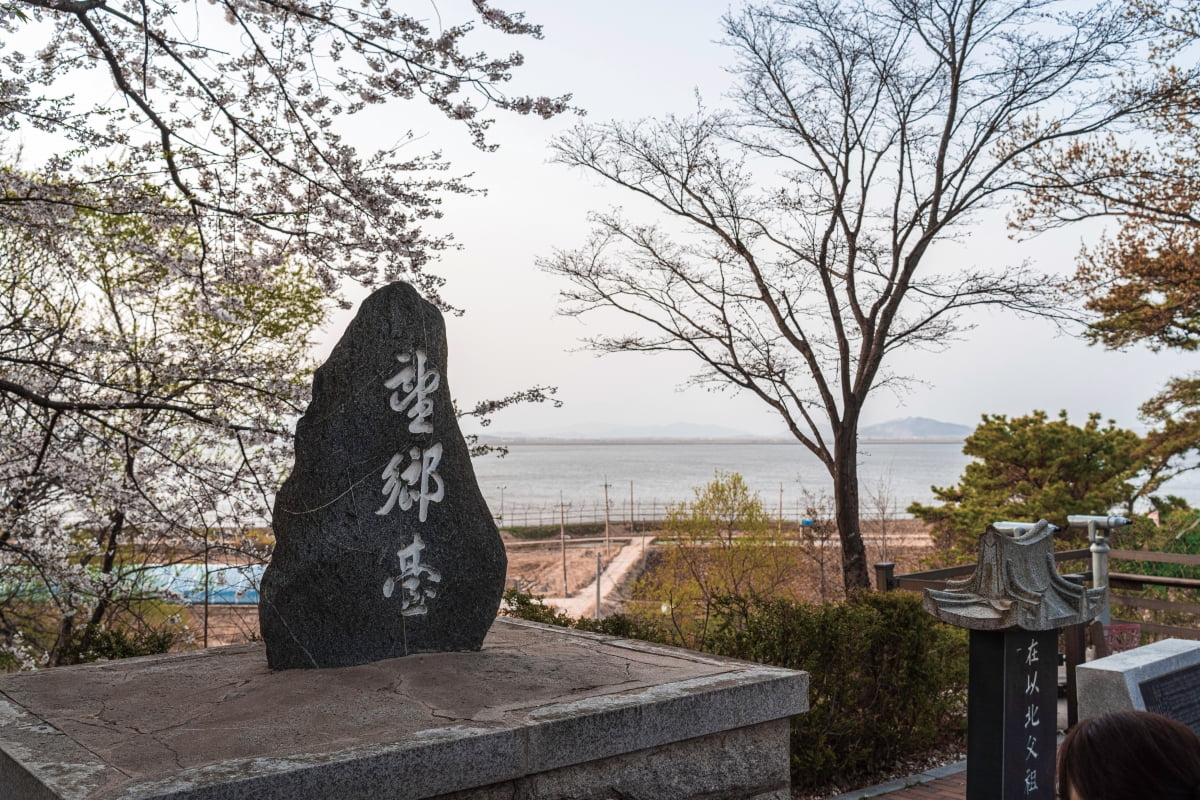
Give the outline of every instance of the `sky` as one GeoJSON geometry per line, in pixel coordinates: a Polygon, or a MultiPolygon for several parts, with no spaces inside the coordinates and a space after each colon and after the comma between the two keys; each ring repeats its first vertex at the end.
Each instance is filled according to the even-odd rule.
{"type": "MultiPolygon", "coordinates": [[[[582,337],[620,331],[621,320],[613,315],[580,320],[556,314],[562,280],[538,271],[535,260],[585,242],[588,212],[622,204],[633,213],[637,205],[582,173],[549,162],[549,140],[580,122],[628,121],[693,110],[697,92],[709,106],[723,106],[731,54],[719,44],[721,16],[729,4],[710,0],[608,0],[602,3],[567,0],[515,0],[500,7],[525,10],[528,21],[544,25],[544,41],[481,38],[482,46],[521,50],[527,59],[513,81],[513,92],[554,95],[569,91],[588,114],[583,118],[568,115],[549,121],[499,114],[492,135],[500,150],[484,154],[472,148],[462,132],[439,122],[412,103],[389,105],[387,128],[424,131],[422,143],[441,149],[458,171],[473,173],[473,184],[488,189],[485,196],[449,199],[440,229],[452,232],[462,248],[443,257],[435,269],[449,281],[443,296],[467,313],[447,319],[450,351],[447,378],[460,407],[533,385],[555,385],[563,407],[531,406],[508,409],[496,417],[490,432],[548,435],[616,424],[650,426],[684,423],[722,426],[765,436],[783,431],[783,425],[754,398],[684,386],[695,365],[684,355],[619,354],[600,357],[583,349],[582,337]]],[[[985,412],[1019,416],[1039,408],[1052,414],[1063,408],[1079,423],[1092,411],[1140,431],[1136,408],[1173,376],[1193,370],[1194,356],[1137,349],[1116,353],[1093,347],[1039,319],[1023,319],[1005,311],[983,311],[971,318],[976,327],[941,353],[909,352],[891,356],[891,370],[916,380],[903,395],[877,389],[864,411],[863,425],[914,415],[973,426],[985,412]]],[[[1002,211],[981,219],[964,242],[939,248],[943,266],[1003,267],[1027,259],[1040,269],[1064,275],[1071,273],[1080,245],[1097,237],[1098,227],[1068,229],[1021,242],[1010,238],[1002,211]]],[[[459,5],[439,1],[436,12],[452,23],[459,5]]],[[[335,340],[348,318],[338,315],[328,336],[335,340]]]]}

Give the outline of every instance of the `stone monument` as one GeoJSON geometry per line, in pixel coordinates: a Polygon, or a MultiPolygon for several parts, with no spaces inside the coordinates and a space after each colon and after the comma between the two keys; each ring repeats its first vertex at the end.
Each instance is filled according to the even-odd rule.
{"type": "Polygon", "coordinates": [[[326,362],[315,373],[311,403],[296,428],[294,469],[277,495],[274,510],[275,551],[262,580],[259,617],[269,666],[276,669],[348,666],[423,652],[478,650],[496,615],[505,582],[506,554],[474,475],[467,446],[457,424],[447,380],[447,347],[442,314],[406,283],[393,283],[369,295],[326,362]]]}
{"type": "Polygon", "coordinates": [[[1088,718],[1118,711],[1132,710],[1151,711],[1176,719],[1200,733],[1200,641],[1164,639],[1159,641],[1078,665],[1077,676],[1081,717],[1088,718]]]}
{"type": "Polygon", "coordinates": [[[924,608],[940,620],[970,630],[968,704],[967,800],[1054,800],[1057,685],[1057,637],[1059,629],[1092,620],[1104,606],[1104,589],[1087,589],[1064,579],[1056,570],[1052,537],[1055,527],[1043,520],[1036,523],[994,523],[981,536],[977,571],[965,580],[949,582],[945,590],[926,589],[924,608]]]}
{"type": "Polygon", "coordinates": [[[295,468],[276,498],[276,550],[261,587],[260,617],[265,642],[0,676],[0,800],[319,800],[387,797],[399,800],[467,800],[638,797],[689,800],[789,800],[789,716],[807,710],[807,674],[513,619],[495,620],[506,568],[503,547],[480,493],[450,404],[442,317],[408,285],[392,284],[369,297],[314,381],[313,401],[297,427],[295,468]]]}

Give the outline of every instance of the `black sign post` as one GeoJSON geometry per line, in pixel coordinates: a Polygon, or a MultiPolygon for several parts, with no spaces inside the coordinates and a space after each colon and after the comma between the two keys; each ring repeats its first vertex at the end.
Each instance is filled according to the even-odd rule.
{"type": "Polygon", "coordinates": [[[1052,526],[1043,520],[1036,523],[995,523],[981,537],[977,570],[969,579],[948,582],[945,590],[926,590],[924,607],[939,620],[970,630],[966,800],[1054,800],[1054,786],[1057,721],[1057,637],[1060,629],[1092,620],[1103,606],[1104,589],[1086,589],[1065,579],[1054,570],[1052,526]]]}
{"type": "Polygon", "coordinates": [[[1057,632],[997,631],[971,630],[970,635],[970,664],[968,706],[967,800],[1053,800],[1057,709],[1057,632]]]}

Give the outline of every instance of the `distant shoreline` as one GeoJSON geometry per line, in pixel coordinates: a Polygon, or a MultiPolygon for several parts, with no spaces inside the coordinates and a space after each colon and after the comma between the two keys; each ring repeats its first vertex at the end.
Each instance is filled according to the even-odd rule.
{"type": "MultiPolygon", "coordinates": [[[[702,438],[698,439],[658,438],[649,438],[577,439],[552,437],[540,438],[496,438],[479,436],[479,444],[498,446],[538,445],[536,446],[642,445],[800,445],[795,439],[773,438],[702,438]]],[[[961,444],[965,439],[958,437],[934,438],[891,439],[859,438],[859,444],[896,444],[911,445],[938,444],[961,444]]]]}

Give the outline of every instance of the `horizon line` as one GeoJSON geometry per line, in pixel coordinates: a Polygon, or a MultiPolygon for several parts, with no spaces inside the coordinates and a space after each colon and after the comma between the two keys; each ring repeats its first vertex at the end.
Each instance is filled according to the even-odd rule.
{"type": "MultiPolygon", "coordinates": [[[[624,444],[661,444],[684,445],[704,444],[725,445],[748,444],[802,444],[794,438],[763,436],[725,437],[614,437],[595,438],[567,437],[546,435],[542,436],[496,436],[485,434],[476,434],[480,443],[503,445],[537,444],[542,445],[601,445],[624,444]]],[[[918,437],[896,438],[862,437],[857,440],[861,443],[930,444],[964,443],[966,437],[918,437]]]]}

